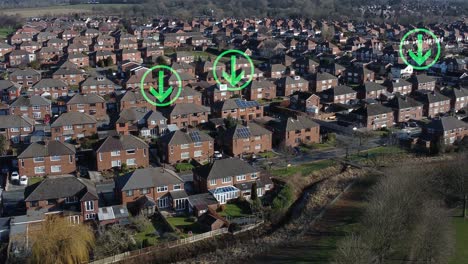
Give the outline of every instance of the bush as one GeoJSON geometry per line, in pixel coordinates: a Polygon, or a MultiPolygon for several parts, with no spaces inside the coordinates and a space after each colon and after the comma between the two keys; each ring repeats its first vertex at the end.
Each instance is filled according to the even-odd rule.
{"type": "Polygon", "coordinates": [[[152,224],[150,220],[146,217],[142,215],[138,215],[138,216],[131,218],[132,225],[138,232],[142,232],[148,229],[152,224]]]}
{"type": "Polygon", "coordinates": [[[175,167],[177,171],[178,172],[191,170],[195,167],[192,164],[188,163],[179,163],[175,165],[175,167]]]}
{"type": "Polygon", "coordinates": [[[232,233],[233,232],[240,231],[242,229],[241,226],[236,223],[231,223],[229,226],[228,231],[232,233]]]}
{"type": "Polygon", "coordinates": [[[278,194],[273,200],[272,204],[272,208],[275,210],[281,210],[286,209],[292,204],[294,197],[293,191],[292,187],[288,184],[286,184],[281,190],[278,194]]]}

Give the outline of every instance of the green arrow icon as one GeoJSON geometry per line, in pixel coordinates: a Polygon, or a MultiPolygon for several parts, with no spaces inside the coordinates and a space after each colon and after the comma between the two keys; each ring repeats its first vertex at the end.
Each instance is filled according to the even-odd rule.
{"type": "Polygon", "coordinates": [[[224,71],[223,72],[222,74],[225,79],[233,86],[236,86],[244,76],[244,70],[238,75],[236,75],[236,56],[232,55],[231,58],[231,73],[230,77],[229,74],[224,71]]]}
{"type": "Polygon", "coordinates": [[[422,34],[418,34],[417,37],[418,38],[417,43],[418,50],[416,55],[411,49],[409,52],[410,57],[419,65],[421,65],[430,57],[432,53],[431,50],[428,50],[423,56],[423,36],[422,34]]]}
{"type": "Polygon", "coordinates": [[[170,85],[167,90],[164,90],[164,73],[162,70],[158,72],[158,87],[159,91],[155,91],[157,90],[151,86],[149,90],[151,94],[161,102],[162,102],[171,94],[173,89],[170,85]]]}

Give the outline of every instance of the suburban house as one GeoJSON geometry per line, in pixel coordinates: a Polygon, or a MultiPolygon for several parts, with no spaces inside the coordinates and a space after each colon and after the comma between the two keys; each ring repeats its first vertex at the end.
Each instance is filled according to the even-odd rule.
{"type": "Polygon", "coordinates": [[[370,129],[374,130],[387,127],[392,127],[394,119],[393,114],[393,110],[380,104],[369,104],[361,107],[351,112],[351,115],[355,117],[360,126],[370,129]]]}
{"type": "Polygon", "coordinates": [[[13,71],[13,72],[9,74],[9,80],[14,82],[26,88],[30,88],[41,79],[41,73],[35,70],[30,68],[25,68],[27,69],[17,69],[13,71]]]}
{"type": "Polygon", "coordinates": [[[277,121],[276,120],[272,121],[271,126],[274,130],[273,133],[274,145],[281,145],[289,147],[295,147],[301,144],[320,143],[320,126],[309,118],[302,116],[298,116],[296,117],[291,117],[277,121]]]}
{"type": "Polygon", "coordinates": [[[76,169],[75,155],[76,151],[74,145],[53,140],[51,141],[39,142],[35,142],[29,145],[22,153],[18,155],[18,166],[20,175],[25,175],[29,177],[49,175],[57,175],[74,173],[76,169]]]}
{"type": "Polygon", "coordinates": [[[25,116],[36,121],[43,121],[46,116],[51,116],[51,101],[43,97],[39,96],[34,96],[29,97],[23,97],[25,96],[18,97],[15,101],[10,104],[9,111],[10,115],[25,116]]]}
{"type": "Polygon", "coordinates": [[[450,98],[441,94],[437,91],[418,90],[414,98],[423,104],[423,115],[429,117],[433,117],[441,113],[446,113],[450,111],[451,107],[450,102],[450,98]]]}
{"type": "Polygon", "coordinates": [[[131,134],[138,135],[144,131],[140,130],[146,126],[148,117],[154,112],[148,109],[142,108],[133,107],[131,108],[122,110],[119,114],[118,118],[115,122],[115,130],[120,134],[126,135],[131,134]]]}
{"type": "Polygon", "coordinates": [[[72,140],[73,139],[80,139],[80,138],[92,136],[97,133],[97,121],[94,117],[84,113],[78,112],[68,112],[60,115],[51,125],[51,139],[58,140],[63,142],[72,140]]]}
{"type": "Polygon", "coordinates": [[[36,95],[46,97],[52,97],[50,98],[56,99],[60,97],[65,97],[67,96],[69,91],[69,87],[66,83],[61,80],[57,79],[42,79],[27,90],[34,94],[32,95],[36,95]]]}
{"type": "Polygon", "coordinates": [[[102,96],[105,95],[114,93],[115,88],[115,84],[104,76],[100,75],[98,76],[93,76],[89,77],[84,81],[80,84],[80,90],[82,94],[98,94],[102,96]]]}
{"type": "Polygon", "coordinates": [[[194,129],[187,132],[177,130],[164,135],[159,139],[162,158],[163,161],[172,164],[193,159],[200,162],[208,160],[213,156],[214,150],[214,139],[207,134],[194,129]]]}
{"type": "MultiPolygon", "coordinates": [[[[178,97],[174,102],[173,104],[191,103],[199,105],[202,105],[202,94],[192,88],[188,87],[183,87],[178,97]]],[[[168,101],[172,100],[177,96],[178,90],[179,89],[174,89],[170,96],[169,97],[168,101]]]]}
{"type": "Polygon", "coordinates": [[[335,76],[329,73],[325,72],[319,72],[315,75],[315,79],[313,81],[315,92],[318,93],[337,86],[338,84],[338,78],[335,76]]]}
{"type": "Polygon", "coordinates": [[[244,89],[245,93],[246,96],[248,100],[259,100],[264,99],[271,100],[275,98],[276,98],[276,84],[270,81],[266,80],[252,80],[248,86],[244,89]]]}
{"type": "Polygon", "coordinates": [[[95,186],[90,180],[69,175],[59,175],[55,176],[48,176],[42,181],[27,187],[25,191],[25,200],[27,211],[40,211],[46,214],[59,214],[64,217],[68,217],[71,223],[78,224],[90,220],[94,220],[98,211],[98,195],[95,186]]]}
{"type": "Polygon", "coordinates": [[[245,101],[241,99],[228,99],[224,101],[216,102],[212,107],[212,112],[213,116],[221,118],[228,118],[229,116],[235,119],[241,120],[245,120],[250,121],[254,119],[263,117],[263,107],[256,101],[245,101]]]}
{"type": "Polygon", "coordinates": [[[295,76],[291,77],[288,76],[281,78],[276,82],[277,86],[277,94],[281,96],[289,96],[295,92],[298,91],[308,91],[309,89],[309,82],[305,80],[299,76],[295,76]]]}
{"type": "Polygon", "coordinates": [[[68,112],[79,112],[84,113],[90,115],[94,117],[98,120],[100,120],[108,118],[106,108],[106,103],[105,99],[100,96],[96,94],[76,94],[66,103],[68,112]]]}
{"type": "Polygon", "coordinates": [[[170,209],[179,210],[183,210],[187,208],[187,198],[188,196],[184,190],[184,182],[174,171],[159,167],[148,167],[150,168],[138,169],[123,176],[116,177],[116,194],[122,205],[126,205],[130,212],[141,212],[145,215],[152,215],[158,210],[170,209]]]}
{"type": "Polygon", "coordinates": [[[273,184],[269,178],[261,176],[260,169],[254,167],[242,160],[237,158],[226,158],[228,159],[215,160],[211,163],[198,167],[193,170],[193,174],[195,190],[201,193],[210,192],[220,204],[224,204],[233,199],[243,196],[249,198],[251,194],[252,185],[256,182],[257,188],[257,193],[259,197],[263,196],[265,193],[273,188],[273,184]]]}
{"type": "Polygon", "coordinates": [[[350,103],[351,100],[355,100],[357,97],[357,92],[350,87],[344,85],[340,85],[326,90],[322,93],[321,97],[324,99],[325,102],[333,103],[338,104],[336,103],[346,104],[350,103]]]}
{"type": "Polygon", "coordinates": [[[139,91],[126,91],[125,93],[118,97],[119,110],[122,111],[134,107],[146,109],[154,109],[155,107],[148,102],[139,91]]]}
{"type": "Polygon", "coordinates": [[[431,122],[423,127],[422,135],[422,139],[433,144],[438,141],[442,141],[445,145],[450,145],[457,141],[461,140],[468,135],[468,125],[467,123],[456,118],[451,116],[446,116],[448,117],[443,117],[432,119],[431,122]]]}
{"type": "Polygon", "coordinates": [[[190,103],[186,104],[177,104],[171,107],[167,111],[163,112],[168,120],[169,124],[173,124],[177,125],[177,127],[181,128],[185,128],[189,126],[195,127],[203,123],[208,122],[208,116],[210,113],[210,109],[204,106],[199,105],[197,104],[190,103]]]}
{"type": "Polygon", "coordinates": [[[289,107],[292,109],[297,110],[308,113],[313,113],[318,114],[319,110],[321,107],[320,101],[320,97],[317,95],[313,93],[309,92],[297,92],[291,96],[290,97],[290,103],[289,107]]]}
{"type": "Polygon", "coordinates": [[[84,71],[82,71],[74,64],[72,62],[66,61],[52,74],[52,78],[56,80],[60,80],[64,82],[68,85],[71,85],[78,86],[80,82],[81,82],[85,79],[85,75],[84,71]]]}
{"type": "Polygon", "coordinates": [[[18,84],[8,80],[0,80],[0,100],[3,102],[9,102],[16,99],[17,98],[21,95],[22,87],[22,86],[18,84]]]}
{"type": "Polygon", "coordinates": [[[451,89],[445,89],[442,91],[444,95],[448,96],[451,100],[451,109],[452,109],[456,112],[468,107],[468,88],[453,88],[451,89]]]}
{"type": "Polygon", "coordinates": [[[131,135],[118,135],[116,136],[109,136],[99,142],[95,148],[96,168],[99,171],[103,171],[118,167],[119,169],[124,164],[129,167],[145,167],[149,166],[149,152],[148,154],[149,147],[147,143],[138,137],[131,135]]]}
{"type": "Polygon", "coordinates": [[[387,88],[384,86],[374,82],[366,82],[358,88],[357,93],[357,98],[360,99],[381,99],[381,96],[387,94],[387,88]]]}
{"type": "Polygon", "coordinates": [[[425,90],[434,91],[436,86],[436,80],[432,77],[425,74],[420,74],[422,75],[414,75],[409,79],[411,82],[413,91],[420,90],[425,90]]]}
{"type": "Polygon", "coordinates": [[[385,83],[387,87],[388,92],[393,93],[398,93],[402,95],[407,95],[411,93],[412,91],[412,84],[409,82],[402,79],[393,79],[395,80],[390,80],[385,83]]]}
{"type": "Polygon", "coordinates": [[[240,156],[244,154],[254,154],[262,152],[269,151],[272,149],[272,132],[263,127],[256,123],[250,122],[244,125],[238,124],[235,126],[227,129],[224,133],[222,140],[221,145],[223,145],[226,152],[234,156],[240,156]]]}
{"type": "Polygon", "coordinates": [[[387,104],[387,106],[393,109],[394,113],[394,122],[398,123],[405,122],[412,120],[418,120],[422,119],[423,113],[423,108],[422,104],[412,98],[408,96],[402,96],[398,95],[391,99],[387,104]]]}
{"type": "Polygon", "coordinates": [[[30,137],[34,130],[34,120],[24,116],[10,115],[0,115],[0,135],[2,135],[12,143],[17,144],[21,142],[27,143],[30,141],[30,137]]]}

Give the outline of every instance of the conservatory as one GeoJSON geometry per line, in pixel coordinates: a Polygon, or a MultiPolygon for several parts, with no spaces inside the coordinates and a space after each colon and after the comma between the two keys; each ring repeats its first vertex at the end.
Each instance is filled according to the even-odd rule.
{"type": "Polygon", "coordinates": [[[239,189],[233,186],[223,186],[225,187],[221,187],[211,190],[210,191],[216,199],[220,204],[224,204],[228,201],[234,199],[236,199],[239,195],[239,189]]]}

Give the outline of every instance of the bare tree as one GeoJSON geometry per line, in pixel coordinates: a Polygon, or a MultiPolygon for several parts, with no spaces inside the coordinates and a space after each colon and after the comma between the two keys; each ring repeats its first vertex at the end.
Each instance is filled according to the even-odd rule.
{"type": "Polygon", "coordinates": [[[356,234],[352,234],[340,241],[337,248],[337,252],[334,259],[333,264],[347,264],[351,263],[370,264],[375,262],[375,256],[370,249],[369,245],[364,241],[363,241],[362,237],[356,234]]]}

